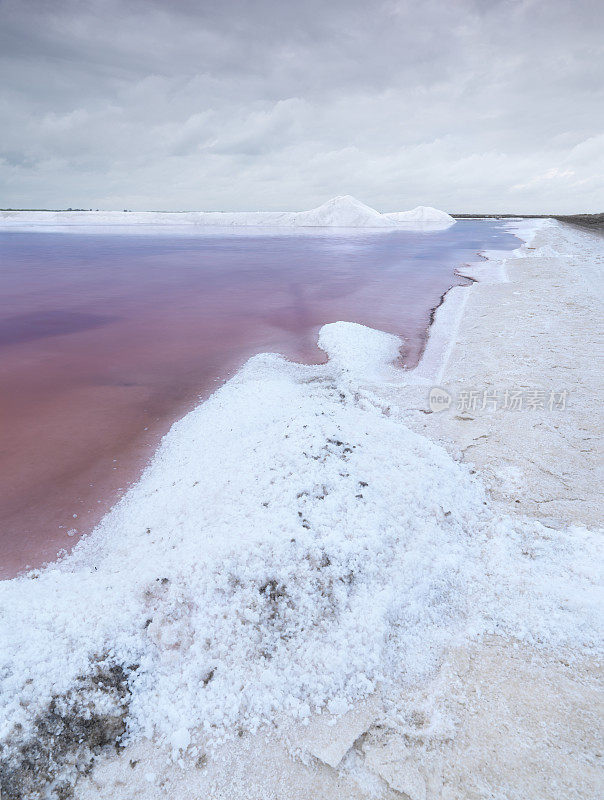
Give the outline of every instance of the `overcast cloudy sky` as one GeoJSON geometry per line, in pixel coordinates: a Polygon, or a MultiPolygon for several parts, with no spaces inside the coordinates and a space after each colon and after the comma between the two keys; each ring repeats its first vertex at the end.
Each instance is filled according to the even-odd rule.
{"type": "Polygon", "coordinates": [[[402,210],[421,203],[453,211],[571,212],[604,210],[604,0],[362,0],[115,0],[0,0],[0,207],[75,207],[224,210],[312,208],[335,194],[352,194],[380,210],[402,210]]]}

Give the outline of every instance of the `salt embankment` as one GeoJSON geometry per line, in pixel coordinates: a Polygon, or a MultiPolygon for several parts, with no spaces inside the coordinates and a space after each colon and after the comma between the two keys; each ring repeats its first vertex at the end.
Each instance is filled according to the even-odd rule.
{"type": "Polygon", "coordinates": [[[405,212],[383,214],[351,196],[347,195],[333,198],[313,210],[297,212],[127,212],[103,211],[0,211],[0,228],[31,226],[56,226],[69,228],[112,226],[116,225],[181,226],[272,228],[290,227],[295,228],[349,228],[392,229],[401,228],[427,230],[445,228],[455,223],[454,218],[444,212],[428,207],[421,207],[405,212]]]}

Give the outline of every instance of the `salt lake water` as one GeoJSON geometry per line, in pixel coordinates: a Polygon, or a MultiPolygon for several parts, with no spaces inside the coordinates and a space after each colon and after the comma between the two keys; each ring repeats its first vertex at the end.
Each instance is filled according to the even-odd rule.
{"type": "Polygon", "coordinates": [[[320,325],[339,320],[354,321],[404,337],[400,363],[411,369],[421,356],[432,312],[448,288],[462,281],[453,270],[474,260],[481,249],[513,249],[519,242],[496,221],[463,221],[442,232],[342,230],[281,231],[124,231],[0,231],[0,476],[0,576],[6,577],[55,557],[90,529],[139,474],[168,427],[227,378],[254,353],[271,351],[305,363],[322,362],[325,357],[315,344],[320,325]]]}

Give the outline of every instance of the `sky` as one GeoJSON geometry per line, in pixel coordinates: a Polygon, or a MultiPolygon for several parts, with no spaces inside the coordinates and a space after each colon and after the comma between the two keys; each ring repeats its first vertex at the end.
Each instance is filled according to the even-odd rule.
{"type": "Polygon", "coordinates": [[[452,212],[574,213],[604,211],[604,1],[594,0],[325,0],[0,0],[0,207],[183,210],[300,210],[317,206],[334,195],[350,194],[383,212],[429,205],[452,212]]]}

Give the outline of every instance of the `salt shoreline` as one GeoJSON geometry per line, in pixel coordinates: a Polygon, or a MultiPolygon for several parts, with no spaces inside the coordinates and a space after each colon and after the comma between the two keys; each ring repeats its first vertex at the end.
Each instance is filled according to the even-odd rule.
{"type": "MultiPolygon", "coordinates": [[[[418,751],[411,752],[399,742],[409,723],[394,719],[393,707],[398,706],[390,688],[377,702],[360,704],[356,721],[352,721],[353,708],[321,734],[320,721],[311,720],[305,737],[298,729],[289,733],[289,750],[296,751],[300,760],[292,761],[273,741],[271,755],[266,755],[267,763],[259,764],[254,749],[259,735],[246,735],[244,744],[228,746],[221,756],[223,763],[245,765],[247,787],[240,775],[240,794],[230,792],[227,776],[217,760],[211,760],[206,770],[193,770],[166,763],[162,766],[162,777],[140,768],[124,767],[133,759],[132,752],[141,753],[140,764],[156,762],[161,751],[150,745],[133,745],[125,757],[102,764],[78,790],[78,797],[98,797],[97,791],[106,792],[114,779],[125,783],[120,789],[116,784],[110,792],[116,797],[134,796],[142,791],[149,797],[160,796],[169,789],[172,794],[182,793],[187,785],[214,797],[261,797],[284,796],[266,772],[270,765],[291,788],[286,797],[343,797],[394,796],[393,792],[405,791],[410,797],[429,797],[438,787],[437,767],[425,765],[425,752],[418,763],[418,751]],[[373,742],[367,734],[384,717],[395,732],[384,742],[373,742]],[[385,766],[392,761],[392,748],[396,744],[398,769],[385,766]],[[322,735],[331,743],[328,747],[320,745],[322,735]],[[351,746],[360,739],[365,739],[360,746],[351,746]]],[[[408,387],[404,388],[399,377],[387,369],[388,358],[392,358],[393,337],[378,337],[367,343],[367,353],[363,359],[364,340],[339,336],[336,326],[325,326],[336,336],[326,337],[325,343],[331,358],[330,369],[340,375],[340,387],[349,386],[364,396],[366,402],[386,405],[406,415],[406,423],[442,441],[442,435],[435,436],[426,421],[438,416],[425,414],[425,390],[435,376],[447,380],[447,362],[455,361],[457,332],[443,337],[443,329],[456,320],[462,335],[474,324],[467,305],[483,283],[468,288],[451,290],[437,313],[420,371],[408,373],[408,387]]],[[[448,741],[446,732],[428,718],[428,728],[432,729],[432,744],[448,741]]],[[[172,749],[183,754],[192,745],[184,735],[173,740],[172,749]]],[[[438,712],[438,703],[433,703],[436,690],[430,702],[416,698],[416,702],[431,714],[438,712]]],[[[450,651],[453,665],[464,655],[456,656],[454,640],[450,651]]],[[[503,648],[503,661],[507,656],[505,646],[494,640],[493,647],[503,648]]],[[[579,668],[589,670],[584,659],[579,668]]],[[[466,789],[465,797],[482,796],[472,794],[466,789]]],[[[401,710],[410,702],[407,694],[401,710]]],[[[526,792],[525,797],[544,796],[526,792]]],[[[411,690],[400,687],[401,695],[411,690]]],[[[447,437],[454,434],[447,429],[447,437]]]]}

